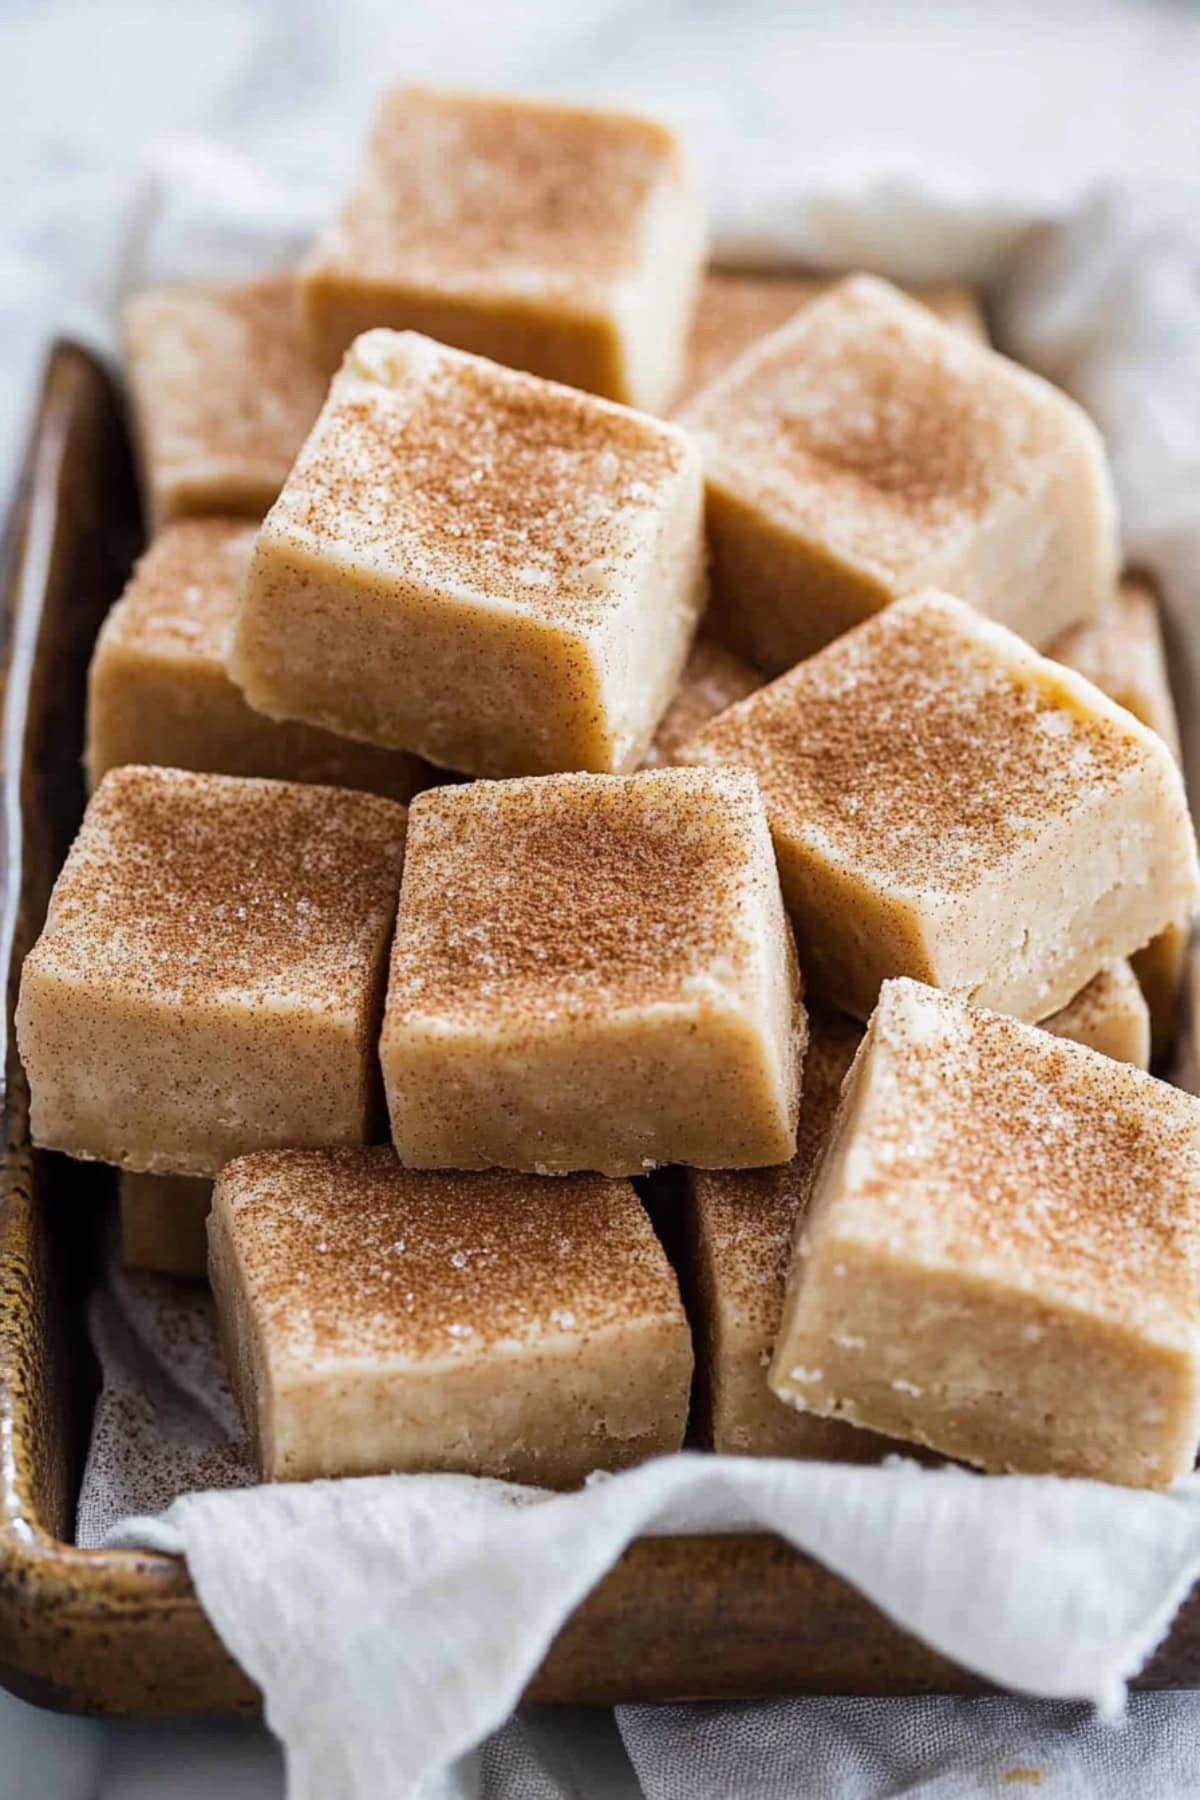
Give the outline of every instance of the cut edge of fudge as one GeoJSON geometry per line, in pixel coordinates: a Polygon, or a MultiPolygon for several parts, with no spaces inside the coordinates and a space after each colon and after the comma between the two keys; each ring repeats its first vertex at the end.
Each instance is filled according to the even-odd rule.
{"type": "Polygon", "coordinates": [[[976,1003],[1039,1020],[1072,1000],[1105,963],[1132,953],[1175,918],[1191,917],[1200,883],[1194,835],[1178,768],[1161,739],[1077,673],[1042,656],[1012,632],[952,596],[928,589],[903,599],[710,722],[677,753],[681,762],[707,767],[736,761],[754,769],[764,792],[785,895],[807,980],[814,990],[863,1019],[870,1015],[881,979],[905,974],[947,988],[976,1003]],[[943,763],[935,785],[925,761],[907,748],[920,737],[897,733],[883,714],[863,719],[878,687],[886,707],[941,708],[947,722],[933,747],[943,763]],[[1083,825],[1110,856],[1072,854],[1072,888],[1049,874],[1057,832],[1060,858],[1083,825]],[[1026,929],[1014,927],[1008,890],[1028,894],[1026,929]],[[966,679],[968,650],[972,680],[983,688],[969,712],[956,691],[966,679]],[[977,787],[981,763],[989,767],[989,793],[1008,784],[995,809],[977,787]],[[1085,755],[1074,802],[1061,785],[1085,755]],[[964,893],[974,901],[970,934],[964,936],[964,893]],[[879,798],[882,775],[895,779],[893,796],[879,798]],[[962,858],[953,849],[968,831],[962,858]]]}
{"type": "Polygon", "coordinates": [[[256,525],[241,518],[216,514],[175,519],[157,534],[137,562],[125,588],[101,626],[89,667],[85,772],[90,792],[109,769],[132,764],[353,788],[405,803],[437,778],[427,764],[404,751],[387,751],[299,723],[274,721],[250,707],[225,668],[225,649],[237,615],[241,584],[256,538],[256,525]]]}
{"type": "Polygon", "coordinates": [[[1200,1207],[1178,1164],[1186,1156],[1200,1172],[1200,1104],[1135,1068],[998,1014],[972,1009],[918,982],[888,982],[851,1070],[796,1242],[783,1319],[769,1377],[773,1390],[791,1405],[881,1430],[988,1469],[1082,1475],[1135,1486],[1162,1487],[1191,1468],[1200,1436],[1200,1338],[1193,1304],[1200,1285],[1200,1207]],[[966,1130],[962,1112],[979,1082],[986,1088],[987,1130],[966,1130]],[[1065,1376],[1055,1382],[1073,1354],[1096,1366],[1065,1376]],[[924,1140],[910,1122],[912,1105],[922,1106],[924,1140]]]}
{"type": "Polygon", "coordinates": [[[188,1280],[204,1280],[207,1275],[207,1219],[211,1204],[212,1183],[192,1177],[150,1175],[121,1171],[118,1190],[123,1265],[188,1280]]]}
{"type": "Polygon", "coordinates": [[[686,1289],[696,1355],[693,1423],[717,1453],[871,1462],[899,1446],[847,1422],[798,1412],[773,1393],[766,1379],[783,1304],[792,1239],[807,1198],[844,1077],[863,1033],[856,1023],[823,1007],[810,1012],[810,1035],[805,1060],[796,1158],[781,1167],[755,1170],[688,1170],[684,1221],[686,1289]]]}
{"type": "Polygon", "coordinates": [[[209,1228],[211,1268],[223,1348],[260,1465],[270,1480],[439,1468],[561,1486],[575,1486],[596,1468],[616,1469],[681,1445],[690,1391],[693,1349],[675,1277],[631,1184],[583,1174],[553,1182],[499,1171],[430,1174],[402,1169],[389,1149],[354,1152],[277,1152],[237,1159],[218,1178],[209,1228]]]}
{"type": "Polygon", "coordinates": [[[678,426],[406,332],[380,330],[358,337],[336,378],[320,418],[257,539],[227,662],[232,678],[257,710],[418,755],[439,766],[496,779],[580,769],[614,773],[637,766],[678,683],[706,595],[700,453],[678,426]]]}
{"type": "Polygon", "coordinates": [[[462,349],[653,412],[667,405],[682,375],[688,323],[704,265],[708,231],[695,167],[678,135],[658,120],[625,110],[400,82],[384,95],[351,189],[301,265],[304,328],[317,363],[332,372],[351,339],[371,327],[414,328],[462,349]],[[569,163],[528,140],[556,131],[592,133],[592,154],[610,159],[610,171],[576,168],[570,200],[582,229],[562,214],[562,187],[569,163]],[[396,143],[421,114],[453,118],[456,133],[438,132],[428,156],[396,155],[396,143]],[[406,224],[418,221],[426,240],[396,245],[397,181],[407,189],[406,224]],[[503,178],[503,164],[519,147],[524,141],[525,216],[510,201],[521,189],[520,171],[503,178]],[[444,189],[436,207],[422,220],[419,183],[444,189]],[[636,147],[645,167],[635,181],[619,146],[636,147]],[[470,184],[453,167],[455,133],[458,153],[474,158],[470,184]],[[386,262],[372,252],[378,239],[391,239],[386,262]],[[602,248],[605,205],[610,215],[607,255],[602,248]],[[546,192],[532,193],[531,174],[546,192]]]}
{"type": "Polygon", "coordinates": [[[903,595],[929,585],[947,588],[1042,645],[1096,610],[1117,579],[1117,508],[1102,441],[1094,424],[1074,401],[1038,376],[934,317],[927,308],[874,276],[846,277],[801,308],[791,322],[753,344],[680,411],[681,421],[695,433],[705,454],[713,595],[705,630],[755,665],[777,674],[903,595]],[[885,425],[862,426],[870,405],[848,389],[853,377],[869,389],[869,357],[893,371],[901,337],[908,343],[902,367],[924,355],[928,378],[897,395],[894,378],[885,383],[885,425]],[[1024,435],[1001,429],[1019,407],[1027,418],[1024,435]],[[789,371],[786,406],[772,398],[782,369],[789,371]],[[811,396],[831,384],[838,404],[819,406],[811,396]],[[816,365],[808,340],[829,338],[816,365]],[[859,355],[847,365],[845,344],[859,355]]]}
{"type": "Polygon", "coordinates": [[[664,1162],[749,1166],[784,1160],[794,1151],[798,1075],[807,1030],[799,979],[758,789],[748,771],[660,769],[623,777],[576,774],[435,790],[414,801],[381,1045],[394,1140],[404,1163],[428,1167],[501,1165],[546,1173],[593,1167],[610,1176],[637,1174],[664,1162]],[[714,1110],[732,1090],[737,1121],[714,1110]],[[530,1117],[527,1097],[531,1088],[542,1096],[530,1117]]]}

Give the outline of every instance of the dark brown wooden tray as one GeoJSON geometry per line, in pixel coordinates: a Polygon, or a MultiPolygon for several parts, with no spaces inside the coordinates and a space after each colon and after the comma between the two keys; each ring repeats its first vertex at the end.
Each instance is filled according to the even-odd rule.
{"type": "MultiPolygon", "coordinates": [[[[258,1696],[206,1622],[181,1561],[159,1555],[78,1550],[69,1540],[96,1384],[84,1328],[84,1299],[97,1270],[109,1182],[103,1171],[31,1150],[25,1085],[11,1026],[22,957],[41,927],[50,887],[82,812],[81,752],[85,668],[100,619],[119,591],[140,538],[122,404],[104,370],[81,348],[63,343],[53,353],[6,547],[0,666],[4,687],[0,828],[0,964],[3,968],[4,1145],[0,1184],[0,1682],[21,1696],[59,1709],[117,1714],[192,1714],[254,1709],[258,1696]]],[[[974,1692],[981,1684],[900,1631],[843,1581],[769,1535],[645,1539],[633,1545],[560,1633],[528,1690],[531,1699],[578,1702],[828,1693],[974,1692]]],[[[1193,1596],[1140,1683],[1158,1687],[1200,1684],[1200,1605],[1193,1596]]]]}

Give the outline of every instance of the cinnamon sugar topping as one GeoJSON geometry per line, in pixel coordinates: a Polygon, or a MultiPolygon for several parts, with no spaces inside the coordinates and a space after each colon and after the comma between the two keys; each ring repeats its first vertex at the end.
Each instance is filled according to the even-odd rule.
{"type": "Polygon", "coordinates": [[[425,1172],[401,1169],[390,1149],[352,1152],[274,1152],[245,1157],[229,1165],[220,1176],[218,1206],[225,1208],[259,1325],[275,1347],[297,1357],[434,1359],[479,1354],[500,1345],[573,1337],[679,1315],[678,1289],[646,1216],[630,1184],[587,1175],[546,1178],[500,1172],[425,1172]]]}
{"type": "Polygon", "coordinates": [[[463,294],[498,291],[519,302],[609,287],[634,261],[639,251],[638,220],[657,182],[680,178],[681,156],[673,135],[655,121],[619,113],[402,86],[387,94],[360,184],[318,248],[323,265],[355,276],[365,268],[377,279],[395,279],[463,294]]]}
{"type": "MultiPolygon", "coordinates": [[[[682,398],[696,393],[753,344],[788,323],[801,306],[818,297],[834,283],[822,277],[745,274],[723,271],[709,274],[703,283],[694,321],[682,398]]],[[[986,342],[986,333],[978,302],[969,288],[948,286],[913,290],[911,295],[945,322],[958,326],[967,335],[986,342]]]]}
{"type": "Polygon", "coordinates": [[[301,998],[306,1010],[358,1018],[394,905],[403,852],[405,809],[398,804],[350,791],[131,766],[111,771],[100,784],[52,898],[44,934],[26,962],[26,971],[89,982],[125,996],[143,994],[184,1007],[216,1006],[231,1001],[282,1006],[301,998]]]}
{"type": "Polygon", "coordinates": [[[967,542],[993,503],[1028,486],[1032,459],[1059,447],[1075,429],[1073,411],[1029,375],[931,317],[925,309],[874,278],[857,276],[838,283],[736,362],[685,410],[684,421],[698,436],[712,477],[756,498],[754,504],[890,583],[921,579],[921,563],[935,547],[943,556],[967,542]]]}
{"type": "Polygon", "coordinates": [[[403,887],[388,1002],[389,1014],[484,1022],[505,1034],[561,1017],[611,1015],[621,1009],[692,1001],[714,983],[737,981],[758,956],[747,898],[774,871],[768,855],[759,860],[766,825],[755,783],[746,771],[660,770],[632,777],[570,775],[436,790],[419,797],[412,808],[409,864],[403,887]]]}
{"type": "Polygon", "coordinates": [[[1030,845],[1049,820],[1069,813],[1082,786],[1094,798],[1117,790],[1153,751],[1140,727],[1008,633],[951,598],[931,591],[897,603],[710,723],[682,752],[690,763],[743,763],[756,771],[773,821],[846,868],[899,887],[952,894],[973,887],[1021,846],[1030,845]]]}
{"type": "Polygon", "coordinates": [[[258,527],[238,519],[215,517],[179,520],[157,535],[138,563],[119,606],[110,613],[103,630],[108,645],[135,646],[141,655],[223,669],[227,642],[236,615],[240,588],[258,527]]]}
{"type": "Polygon", "coordinates": [[[311,364],[299,332],[294,281],[289,277],[271,277],[253,282],[153,290],[134,296],[125,312],[131,379],[148,474],[161,520],[180,512],[217,510],[266,511],[319,410],[327,383],[311,364]]]}
{"type": "Polygon", "coordinates": [[[520,607],[541,618],[585,621],[604,608],[627,567],[652,544],[659,528],[665,489],[695,458],[679,430],[587,395],[505,369],[410,333],[370,332],[357,339],[333,388],[329,405],[270,521],[280,535],[323,545],[336,537],[339,555],[381,567],[402,584],[451,586],[520,607]]]}
{"type": "Polygon", "coordinates": [[[1008,1281],[1049,1301],[1078,1306],[1166,1340],[1196,1346],[1200,1294],[1200,1102],[1136,1069],[998,1014],[973,1010],[916,982],[887,982],[871,1027],[872,1061],[861,1149],[852,1145],[845,1178],[854,1231],[886,1240],[890,1255],[1008,1281]]]}

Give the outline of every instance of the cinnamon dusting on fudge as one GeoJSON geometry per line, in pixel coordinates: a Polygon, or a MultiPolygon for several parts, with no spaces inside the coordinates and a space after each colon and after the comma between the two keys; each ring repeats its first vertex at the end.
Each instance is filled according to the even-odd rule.
{"type": "Polygon", "coordinates": [[[499,1171],[455,1172],[402,1169],[389,1147],[359,1151],[266,1152],[235,1160],[220,1175],[217,1206],[228,1210],[231,1237],[253,1293],[256,1313],[266,1331],[318,1355],[379,1356],[391,1351],[433,1358],[566,1334],[579,1336],[678,1311],[678,1290],[646,1214],[628,1182],[584,1174],[553,1178],[499,1171]]]}
{"type": "MultiPolygon", "coordinates": [[[[129,300],[124,316],[133,393],[145,440],[147,470],[152,487],[174,480],[194,486],[200,480],[261,484],[270,472],[279,486],[318,413],[327,383],[311,362],[299,329],[295,281],[286,275],[246,282],[173,287],[145,291],[129,300]]],[[[263,511],[274,496],[267,490],[262,497],[263,511]]],[[[175,509],[166,493],[168,517],[175,509]]],[[[193,494],[185,510],[195,510],[193,494]]]]}
{"type": "Polygon", "coordinates": [[[318,246],[323,263],[353,271],[364,262],[380,280],[387,270],[406,281],[471,294],[485,268],[488,280],[525,302],[610,284],[614,272],[629,266],[638,244],[632,224],[657,181],[681,160],[673,135],[655,121],[630,115],[524,100],[520,102],[402,85],[387,94],[359,185],[318,246]]]}
{"type": "Polygon", "coordinates": [[[707,980],[717,957],[733,976],[748,967],[756,952],[752,938],[735,924],[749,875],[746,846],[764,826],[754,778],[744,770],[699,771],[670,769],[628,777],[569,775],[435,790],[417,798],[411,812],[410,847],[389,991],[389,1011],[486,1022],[508,1033],[529,1021],[687,1000],[690,982],[707,980]]]}
{"type": "Polygon", "coordinates": [[[206,665],[222,667],[228,639],[236,614],[241,583],[258,528],[242,519],[217,517],[178,520],[157,534],[138,562],[120,602],[109,614],[102,629],[103,642],[134,646],[142,654],[166,660],[204,661],[206,665]]]}
{"type": "Polygon", "coordinates": [[[886,1236],[890,1254],[953,1267],[968,1263],[977,1277],[1019,1271],[1022,1286],[1049,1299],[1079,1303],[1119,1324],[1136,1317],[1142,1330],[1192,1342],[1200,1301],[1200,1164],[1194,1099],[1137,1069],[994,1012],[970,1011],[932,988],[905,980],[886,983],[871,1038],[893,1051],[869,1087],[871,1161],[860,1178],[849,1172],[857,1218],[871,1235],[886,1236]]]}
{"type": "Polygon", "coordinates": [[[793,531],[810,533],[833,551],[901,589],[907,571],[916,577],[934,544],[944,553],[958,532],[967,540],[987,513],[1009,492],[1024,492],[1034,459],[1057,446],[1074,422],[1066,408],[1049,408],[1037,379],[936,320],[923,306],[871,277],[855,276],[837,284],[739,359],[684,410],[680,419],[700,440],[712,476],[734,471],[739,492],[753,486],[793,531]]]}
{"type": "Polygon", "coordinates": [[[397,803],[346,790],[125,765],[107,774],[92,799],[83,826],[54,891],[43,936],[26,961],[26,969],[67,978],[86,977],[126,996],[140,992],[187,1006],[219,1005],[231,998],[283,1004],[302,991],[306,1010],[356,1013],[361,1005],[364,961],[373,964],[395,900],[403,853],[406,809],[397,803]]]}
{"type": "Polygon", "coordinates": [[[1092,795],[1117,790],[1149,754],[1142,731],[1095,695],[1098,716],[1086,714],[1071,679],[1003,632],[1004,656],[996,654],[999,629],[947,596],[930,591],[896,603],[713,721],[680,752],[689,763],[740,763],[755,770],[774,822],[786,822],[829,854],[891,881],[952,894],[978,884],[981,870],[998,867],[1071,802],[1083,777],[1092,795]]]}
{"type": "Polygon", "coordinates": [[[442,347],[416,334],[372,331],[355,340],[322,419],[322,430],[303,455],[271,518],[272,528],[305,541],[339,540],[342,553],[386,565],[391,580],[465,585],[545,619],[584,619],[603,609],[639,544],[630,527],[641,514],[647,535],[657,532],[662,491],[695,457],[679,429],[596,398],[442,347]]]}

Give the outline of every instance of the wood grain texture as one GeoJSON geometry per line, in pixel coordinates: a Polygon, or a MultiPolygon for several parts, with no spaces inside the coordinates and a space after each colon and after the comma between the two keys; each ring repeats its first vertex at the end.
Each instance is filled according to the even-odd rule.
{"type": "MultiPolygon", "coordinates": [[[[0,1167],[0,1681],[20,1695],[59,1709],[117,1714],[196,1714],[254,1709],[257,1693],[224,1651],[197,1602],[182,1563],[165,1556],[78,1550],[68,1542],[96,1380],[84,1332],[84,1297],[97,1270],[107,1173],[30,1150],[26,1089],[13,1044],[12,1018],[21,959],[40,926],[51,884],[83,808],[79,762],[85,665],[102,615],[119,590],[139,537],[123,412],[107,377],[83,351],[66,344],[54,353],[7,546],[1,647],[5,687],[0,838],[0,962],[5,974],[3,1163],[0,1167]]],[[[559,1634],[528,1691],[532,1699],[570,1702],[820,1693],[976,1692],[981,1684],[903,1633],[843,1581],[769,1535],[644,1539],[631,1547],[559,1634]]],[[[1141,1681],[1149,1687],[1200,1683],[1200,1609],[1193,1598],[1141,1681]]]]}

